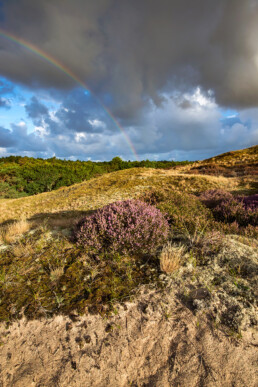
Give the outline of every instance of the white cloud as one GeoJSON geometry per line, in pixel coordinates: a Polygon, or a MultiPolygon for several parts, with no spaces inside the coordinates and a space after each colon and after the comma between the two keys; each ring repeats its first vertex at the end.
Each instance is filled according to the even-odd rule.
{"type": "Polygon", "coordinates": [[[106,126],[105,122],[101,121],[97,119],[93,119],[95,120],[88,120],[89,124],[94,128],[104,128],[102,129],[106,128],[106,126]]]}
{"type": "Polygon", "coordinates": [[[76,132],[74,139],[75,137],[75,141],[78,142],[76,143],[81,142],[81,140],[86,139],[86,134],[82,132],[78,132],[77,134],[76,132]]]}
{"type": "MultiPolygon", "coordinates": [[[[132,121],[127,125],[124,121],[124,129],[141,159],[170,159],[180,160],[184,159],[195,160],[209,157],[227,151],[251,146],[258,142],[258,109],[241,110],[238,115],[239,121],[233,119],[225,122],[221,107],[216,104],[212,93],[205,93],[199,87],[191,92],[180,94],[172,93],[172,95],[163,94],[163,101],[158,107],[151,102],[144,110],[136,123],[132,121]]],[[[89,115],[85,108],[83,103],[79,104],[75,96],[67,106],[77,105],[77,115],[69,115],[72,109],[68,108],[68,115],[64,114],[64,105],[60,106],[59,111],[52,110],[47,117],[34,124],[32,132],[28,126],[31,121],[21,121],[17,124],[11,124],[12,131],[8,132],[4,128],[1,141],[6,142],[6,151],[15,154],[26,154],[23,152],[30,152],[35,156],[51,157],[54,152],[57,157],[76,159],[108,160],[115,156],[119,155],[125,159],[135,159],[130,142],[118,128],[112,127],[109,118],[104,116],[102,110],[95,109],[93,114],[89,115]]]]}
{"type": "Polygon", "coordinates": [[[20,121],[17,125],[16,123],[17,126],[22,127],[26,127],[26,123],[24,121],[20,121]]]}
{"type": "Polygon", "coordinates": [[[49,132],[47,128],[42,126],[36,126],[34,129],[34,133],[40,137],[42,138],[46,136],[48,133],[49,135],[49,132]]]}
{"type": "MultiPolygon", "coordinates": [[[[51,120],[57,123],[60,121],[56,115],[57,111],[58,110],[52,110],[50,111],[49,112],[49,116],[51,120]]],[[[69,110],[67,109],[66,109],[67,111],[69,110]]]]}

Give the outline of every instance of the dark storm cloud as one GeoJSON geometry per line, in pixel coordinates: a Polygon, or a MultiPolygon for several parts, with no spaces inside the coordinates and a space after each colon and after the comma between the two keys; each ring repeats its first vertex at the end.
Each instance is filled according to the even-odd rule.
{"type": "MultiPolygon", "coordinates": [[[[184,92],[199,84],[205,90],[212,89],[219,104],[230,106],[249,107],[258,105],[258,53],[257,49],[258,21],[258,2],[253,0],[158,0],[100,0],[96,1],[74,0],[4,0],[3,15],[0,26],[34,44],[54,57],[86,82],[101,99],[107,94],[112,96],[108,105],[115,115],[124,120],[131,119],[151,98],[158,107],[163,100],[161,91],[178,88],[184,92]]],[[[71,79],[40,58],[2,37],[0,37],[0,72],[5,76],[35,87],[39,86],[68,88],[74,85],[71,79]]]]}
{"type": "MultiPolygon", "coordinates": [[[[90,124],[90,122],[98,118],[98,120],[104,119],[105,121],[108,118],[103,109],[95,100],[91,95],[86,93],[83,89],[75,89],[65,97],[59,109],[56,111],[55,116],[59,121],[62,127],[67,131],[67,130],[75,132],[103,132],[103,126],[95,127],[90,124]]],[[[57,129],[57,126],[50,124],[53,132],[57,129]]],[[[47,122],[50,123],[49,119],[47,122]]]]}
{"type": "Polygon", "coordinates": [[[1,98],[0,96],[0,108],[4,108],[9,109],[10,107],[10,101],[8,99],[4,98],[1,98]]]}
{"type": "Polygon", "coordinates": [[[35,96],[33,98],[32,96],[30,103],[24,106],[28,116],[34,120],[37,119],[42,119],[42,117],[44,117],[48,115],[48,110],[46,106],[40,102],[38,100],[35,96]]]}
{"type": "Polygon", "coordinates": [[[12,153],[23,152],[28,152],[26,151],[35,152],[39,152],[46,151],[47,147],[44,141],[38,136],[34,133],[28,133],[25,123],[17,124],[11,124],[12,130],[7,129],[0,127],[0,148],[6,148],[6,150],[12,153]]]}
{"type": "Polygon", "coordinates": [[[14,138],[11,131],[7,129],[0,127],[0,148],[4,148],[13,146],[17,143],[17,139],[14,138]]]}

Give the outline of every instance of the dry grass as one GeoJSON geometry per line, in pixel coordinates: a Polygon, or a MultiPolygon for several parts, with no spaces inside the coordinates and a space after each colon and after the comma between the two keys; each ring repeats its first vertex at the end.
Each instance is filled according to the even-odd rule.
{"type": "Polygon", "coordinates": [[[228,190],[238,190],[239,179],[235,178],[227,178],[212,176],[182,174],[181,170],[162,170],[142,168],[134,168],[127,170],[119,171],[108,174],[68,187],[64,187],[54,191],[23,198],[0,200],[0,222],[11,220],[18,219],[24,216],[29,219],[37,217],[41,223],[45,218],[51,224],[54,213],[56,218],[56,225],[53,221],[53,227],[69,227],[72,219],[81,216],[82,211],[94,210],[115,201],[133,198],[141,196],[143,192],[151,188],[166,188],[194,193],[210,189],[222,188],[228,190]]]}
{"type": "Polygon", "coordinates": [[[220,176],[221,175],[227,177],[250,177],[257,182],[258,172],[258,146],[253,146],[253,147],[241,150],[229,152],[202,161],[198,161],[190,165],[186,166],[185,171],[187,173],[191,173],[220,176]]]}
{"type": "Polygon", "coordinates": [[[162,271],[168,274],[172,273],[179,269],[181,265],[182,259],[184,252],[184,247],[182,246],[180,247],[176,247],[171,244],[171,242],[168,242],[163,248],[160,257],[160,267],[162,271]]]}
{"type": "Polygon", "coordinates": [[[64,267],[57,267],[59,268],[52,269],[50,273],[50,280],[53,282],[58,282],[58,281],[60,278],[64,273],[64,267]]]}
{"type": "Polygon", "coordinates": [[[257,163],[258,161],[258,145],[245,149],[224,153],[209,159],[203,161],[203,163],[211,162],[214,163],[218,164],[223,163],[229,165],[233,165],[241,163],[257,163]]]}
{"type": "Polygon", "coordinates": [[[1,232],[1,238],[2,242],[6,244],[10,244],[14,242],[18,239],[25,233],[30,230],[31,226],[31,225],[26,219],[22,219],[2,228],[1,232]]]}
{"type": "Polygon", "coordinates": [[[15,199],[0,199],[0,223],[5,221],[19,219],[24,216],[28,219],[36,215],[40,220],[50,218],[49,224],[53,223],[53,227],[59,227],[64,228],[69,227],[72,217],[77,217],[81,215],[75,212],[93,210],[118,200],[123,200],[141,196],[144,191],[150,188],[166,188],[174,189],[191,193],[201,192],[210,189],[223,189],[237,192],[238,191],[247,192],[256,189],[258,182],[254,175],[238,177],[225,177],[221,176],[205,175],[201,173],[191,173],[192,168],[205,164],[220,165],[221,163],[228,164],[232,164],[247,163],[255,165],[258,161],[258,146],[246,149],[227,153],[208,160],[200,161],[193,164],[170,169],[170,170],[146,168],[135,168],[109,173],[69,187],[63,187],[57,190],[32,196],[15,199]],[[51,214],[56,214],[56,221],[52,221],[51,214]],[[73,216],[68,218],[67,212],[74,212],[73,216]]]}
{"type": "Polygon", "coordinates": [[[28,257],[33,255],[34,251],[34,247],[32,244],[28,243],[24,244],[19,243],[14,246],[13,247],[12,251],[14,256],[18,258],[21,257],[28,257]]]}

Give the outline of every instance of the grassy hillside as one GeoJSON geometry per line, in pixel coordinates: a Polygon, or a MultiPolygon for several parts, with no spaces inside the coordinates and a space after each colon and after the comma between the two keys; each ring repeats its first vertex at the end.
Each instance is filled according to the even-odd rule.
{"type": "Polygon", "coordinates": [[[191,173],[215,175],[220,175],[229,177],[242,176],[251,176],[255,175],[258,176],[258,146],[254,146],[246,149],[228,152],[193,164],[190,168],[191,173]]]}
{"type": "Polygon", "coordinates": [[[118,156],[109,162],[73,161],[61,160],[55,158],[47,159],[36,159],[27,157],[13,156],[0,159],[0,198],[16,198],[28,196],[44,192],[48,192],[65,186],[69,186],[110,172],[134,168],[151,168],[168,170],[173,169],[189,170],[193,173],[202,174],[232,176],[244,176],[257,174],[257,153],[258,146],[234,152],[229,152],[210,159],[195,163],[191,163],[187,161],[182,162],[168,161],[150,161],[148,160],[139,162],[123,161],[118,156]]]}
{"type": "Polygon", "coordinates": [[[126,169],[140,167],[165,168],[165,169],[174,167],[178,165],[186,165],[190,162],[158,161],[145,161],[137,162],[124,161],[118,157],[113,158],[110,162],[106,162],[78,161],[62,160],[54,158],[48,159],[36,159],[27,157],[13,156],[0,159],[0,198],[16,198],[54,190],[64,186],[69,186],[74,184],[109,172],[126,169]]]}
{"type": "Polygon", "coordinates": [[[133,169],[119,171],[108,174],[68,187],[64,187],[54,191],[17,199],[0,200],[0,222],[17,219],[24,217],[28,219],[37,218],[42,220],[55,213],[54,219],[61,218],[65,219],[76,216],[76,212],[92,210],[100,207],[117,200],[121,200],[138,196],[143,192],[151,188],[168,188],[190,192],[200,192],[208,189],[223,188],[230,190],[239,189],[248,186],[249,183],[243,183],[238,179],[228,179],[223,177],[209,176],[198,176],[189,174],[185,175],[174,170],[160,170],[141,168],[135,168],[133,169]]]}
{"type": "Polygon", "coordinates": [[[258,145],[252,147],[244,149],[233,151],[227,152],[211,158],[204,160],[203,163],[213,162],[218,163],[227,163],[231,165],[242,163],[241,164],[247,163],[249,164],[253,163],[253,164],[257,163],[258,159],[258,145]]]}

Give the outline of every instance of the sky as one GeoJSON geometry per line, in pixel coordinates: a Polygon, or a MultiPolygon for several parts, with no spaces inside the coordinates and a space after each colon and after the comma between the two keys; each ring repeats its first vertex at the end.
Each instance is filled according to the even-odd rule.
{"type": "Polygon", "coordinates": [[[46,158],[53,157],[75,160],[109,160],[116,156],[129,160],[194,160],[203,159],[228,151],[258,145],[258,0],[48,0],[0,0],[0,157],[15,155],[46,158]]]}

